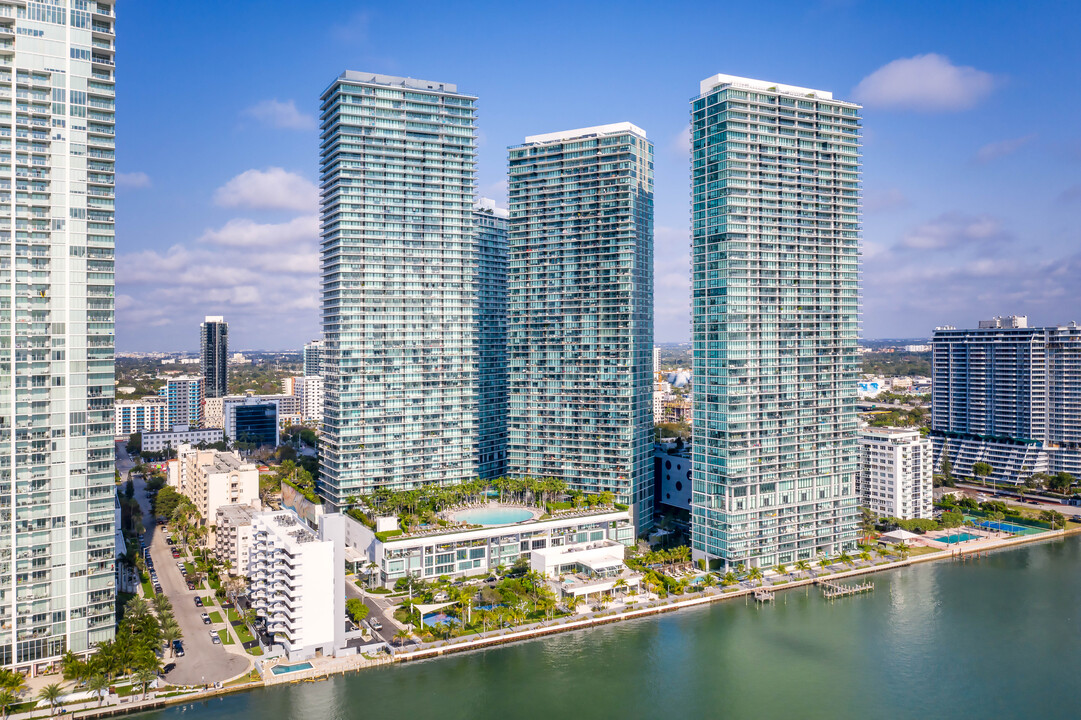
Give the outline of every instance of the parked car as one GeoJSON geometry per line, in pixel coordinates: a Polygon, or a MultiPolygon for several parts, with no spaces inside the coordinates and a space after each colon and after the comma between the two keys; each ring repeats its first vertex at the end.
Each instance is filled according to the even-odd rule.
{"type": "Polygon", "coordinates": [[[204,612],[204,613],[201,614],[201,618],[204,624],[211,624],[211,620],[208,614],[204,612]]]}
{"type": "Polygon", "coordinates": [[[173,648],[174,654],[178,657],[183,657],[185,653],[184,652],[184,648],[182,643],[179,639],[173,642],[173,648]]]}
{"type": "Polygon", "coordinates": [[[211,630],[209,633],[213,644],[220,645],[221,641],[220,637],[215,631],[211,630]]]}
{"type": "Polygon", "coordinates": [[[373,631],[380,631],[384,628],[378,619],[373,617],[374,618],[369,619],[368,623],[370,627],[373,631]]]}
{"type": "Polygon", "coordinates": [[[194,583],[188,581],[187,586],[188,590],[192,591],[196,589],[194,583]]]}
{"type": "Polygon", "coordinates": [[[196,607],[200,607],[200,608],[204,607],[204,604],[202,598],[198,596],[197,595],[194,599],[194,600],[196,607]]]}

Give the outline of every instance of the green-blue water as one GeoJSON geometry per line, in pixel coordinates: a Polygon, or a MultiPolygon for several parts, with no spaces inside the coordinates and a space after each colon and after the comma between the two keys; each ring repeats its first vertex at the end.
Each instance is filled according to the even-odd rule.
{"type": "Polygon", "coordinates": [[[928,563],[872,576],[875,592],[829,603],[813,588],[778,593],[776,605],[760,607],[739,600],[489,650],[373,670],[320,682],[277,687],[149,714],[157,720],[243,720],[296,720],[350,718],[542,719],[627,718],[762,718],[860,720],[880,718],[1081,718],[1081,697],[1075,690],[1081,667],[1081,537],[996,552],[977,561],[928,563]]]}

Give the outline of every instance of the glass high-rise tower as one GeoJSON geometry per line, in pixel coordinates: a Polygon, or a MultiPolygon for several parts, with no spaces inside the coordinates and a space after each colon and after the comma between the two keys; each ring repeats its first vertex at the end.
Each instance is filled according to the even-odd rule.
{"type": "Polygon", "coordinates": [[[200,328],[201,367],[205,397],[216,398],[228,395],[228,325],[222,316],[206,316],[200,328]]]}
{"type": "Polygon", "coordinates": [[[643,130],[629,123],[607,125],[527,137],[524,144],[509,149],[508,384],[508,474],[562,478],[570,488],[595,493],[611,491],[619,502],[631,505],[639,532],[652,524],[653,147],[643,130]]]}
{"type": "Polygon", "coordinates": [[[114,393],[114,261],[115,41],[113,4],[88,0],[66,3],[0,1],[0,507],[0,664],[24,669],[57,659],[66,651],[83,652],[114,635],[115,586],[113,401],[114,393]]]}
{"type": "Polygon", "coordinates": [[[496,207],[492,201],[483,199],[474,212],[477,255],[477,291],[476,316],[478,410],[477,475],[487,479],[504,475],[506,470],[507,420],[507,365],[506,344],[508,211],[496,207]]]}
{"type": "Polygon", "coordinates": [[[701,95],[692,101],[692,196],[694,376],[692,546],[696,556],[759,568],[837,553],[855,546],[859,513],[855,482],[858,455],[856,414],[860,174],[860,106],[835,99],[828,92],[718,74],[701,82],[701,95]]]}
{"type": "Polygon", "coordinates": [[[346,71],[321,95],[322,272],[325,399],[321,493],[333,506],[381,487],[400,489],[432,484],[453,484],[476,477],[475,238],[472,219],[475,187],[475,97],[460,93],[453,84],[346,71]]]}

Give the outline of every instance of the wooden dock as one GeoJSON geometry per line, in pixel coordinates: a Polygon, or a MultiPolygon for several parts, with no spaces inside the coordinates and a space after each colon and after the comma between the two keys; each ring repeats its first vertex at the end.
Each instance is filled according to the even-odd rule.
{"type": "Polygon", "coordinates": [[[775,594],[767,589],[759,587],[754,590],[754,599],[758,602],[769,602],[775,600],[775,594]]]}
{"type": "Polygon", "coordinates": [[[818,582],[822,587],[823,596],[827,599],[834,599],[848,596],[873,591],[874,587],[873,583],[869,581],[855,585],[843,584],[825,580],[822,580],[818,582]]]}

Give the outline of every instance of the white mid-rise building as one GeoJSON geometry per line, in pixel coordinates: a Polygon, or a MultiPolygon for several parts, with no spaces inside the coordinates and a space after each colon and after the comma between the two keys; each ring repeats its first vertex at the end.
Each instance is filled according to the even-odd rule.
{"type": "Polygon", "coordinates": [[[857,485],[862,505],[878,515],[906,520],[932,518],[932,444],[930,439],[922,437],[918,428],[868,428],[861,431],[859,439],[861,461],[857,485]]]}
{"type": "Polygon", "coordinates": [[[129,435],[136,433],[160,431],[169,427],[168,420],[168,406],[165,398],[157,396],[150,396],[135,400],[120,400],[115,403],[115,435],[129,435]]]}
{"type": "MultiPolygon", "coordinates": [[[[210,525],[217,517],[218,509],[225,506],[246,504],[260,508],[259,489],[259,472],[256,465],[244,462],[236,453],[197,449],[184,445],[178,452],[177,472],[175,477],[176,489],[192,501],[206,524],[210,525]]],[[[209,547],[215,547],[215,539],[212,533],[208,543],[209,547]]]]}
{"type": "Polygon", "coordinates": [[[296,376],[283,379],[283,390],[285,394],[295,398],[296,411],[303,423],[322,423],[324,400],[324,384],[322,376],[296,376]]]}
{"type": "Polygon", "coordinates": [[[313,532],[293,511],[283,510],[253,516],[248,569],[251,607],[265,624],[267,632],[291,661],[302,660],[320,652],[324,657],[345,652],[344,517],[338,513],[321,517],[319,533],[313,532]]]}

